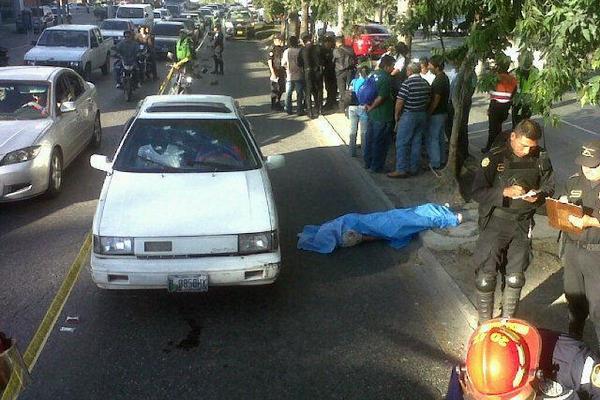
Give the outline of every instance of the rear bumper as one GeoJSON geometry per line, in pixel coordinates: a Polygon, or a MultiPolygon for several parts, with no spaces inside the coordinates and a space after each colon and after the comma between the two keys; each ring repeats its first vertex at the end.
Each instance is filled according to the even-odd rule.
{"type": "Polygon", "coordinates": [[[118,257],[104,258],[92,253],[91,258],[91,277],[98,287],[106,289],[168,289],[168,276],[204,273],[208,274],[210,286],[263,285],[273,283],[279,275],[281,263],[280,251],[275,252],[245,256],[236,256],[208,257],[181,259],[141,259],[133,257],[118,257]]]}

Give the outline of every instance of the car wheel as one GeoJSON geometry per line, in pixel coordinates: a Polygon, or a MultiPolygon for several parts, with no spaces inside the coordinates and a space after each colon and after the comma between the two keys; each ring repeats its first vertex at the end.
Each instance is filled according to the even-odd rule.
{"type": "Polygon", "coordinates": [[[88,64],[86,64],[83,72],[83,77],[85,81],[90,81],[91,79],[92,72],[91,70],[91,66],[88,62],[88,64]]]}
{"type": "Polygon", "coordinates": [[[94,149],[96,149],[100,148],[102,140],[102,131],[101,124],[100,115],[101,114],[97,113],[95,118],[92,135],[92,138],[90,142],[90,147],[94,149]]]}
{"type": "Polygon", "coordinates": [[[46,194],[50,197],[55,197],[61,192],[63,184],[63,162],[61,154],[58,149],[54,149],[51,156],[50,161],[49,175],[48,188],[46,194]]]}
{"type": "Polygon", "coordinates": [[[107,53],[106,59],[104,65],[102,65],[101,70],[102,74],[106,76],[107,75],[109,74],[110,70],[110,57],[107,53]]]}

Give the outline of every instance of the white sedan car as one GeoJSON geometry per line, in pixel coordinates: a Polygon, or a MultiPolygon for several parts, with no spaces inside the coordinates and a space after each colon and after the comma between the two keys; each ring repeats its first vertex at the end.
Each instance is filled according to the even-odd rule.
{"type": "Polygon", "coordinates": [[[130,123],[112,161],[105,156],[93,155],[90,165],[107,173],[93,223],[93,251],[91,255],[91,271],[93,280],[99,287],[109,289],[167,289],[171,291],[205,291],[212,285],[259,285],[275,282],[280,270],[281,257],[278,239],[278,220],[267,169],[280,167],[284,161],[282,156],[263,157],[251,131],[251,127],[234,100],[228,96],[181,95],[177,96],[149,96],[142,102],[130,123]]]}

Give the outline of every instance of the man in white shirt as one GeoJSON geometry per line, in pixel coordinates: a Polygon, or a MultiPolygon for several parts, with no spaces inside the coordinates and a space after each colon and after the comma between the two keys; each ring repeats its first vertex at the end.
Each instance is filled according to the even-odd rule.
{"type": "Polygon", "coordinates": [[[289,43],[290,47],[285,50],[282,57],[282,65],[286,71],[286,97],[285,108],[288,115],[293,114],[291,105],[292,101],[292,92],[296,90],[297,110],[297,114],[302,115],[304,111],[303,109],[304,91],[304,75],[303,70],[298,63],[298,58],[300,51],[298,38],[292,35],[289,39],[289,43]]]}

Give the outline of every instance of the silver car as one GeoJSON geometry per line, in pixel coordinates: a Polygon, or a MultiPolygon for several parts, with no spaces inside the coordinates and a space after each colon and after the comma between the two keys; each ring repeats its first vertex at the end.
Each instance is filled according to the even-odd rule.
{"type": "Polygon", "coordinates": [[[75,72],[67,68],[51,67],[21,67],[0,67],[0,202],[8,202],[28,198],[45,193],[51,196],[57,195],[61,191],[63,184],[63,170],[89,145],[99,148],[102,136],[96,89],[92,83],[86,82],[75,72]]]}

